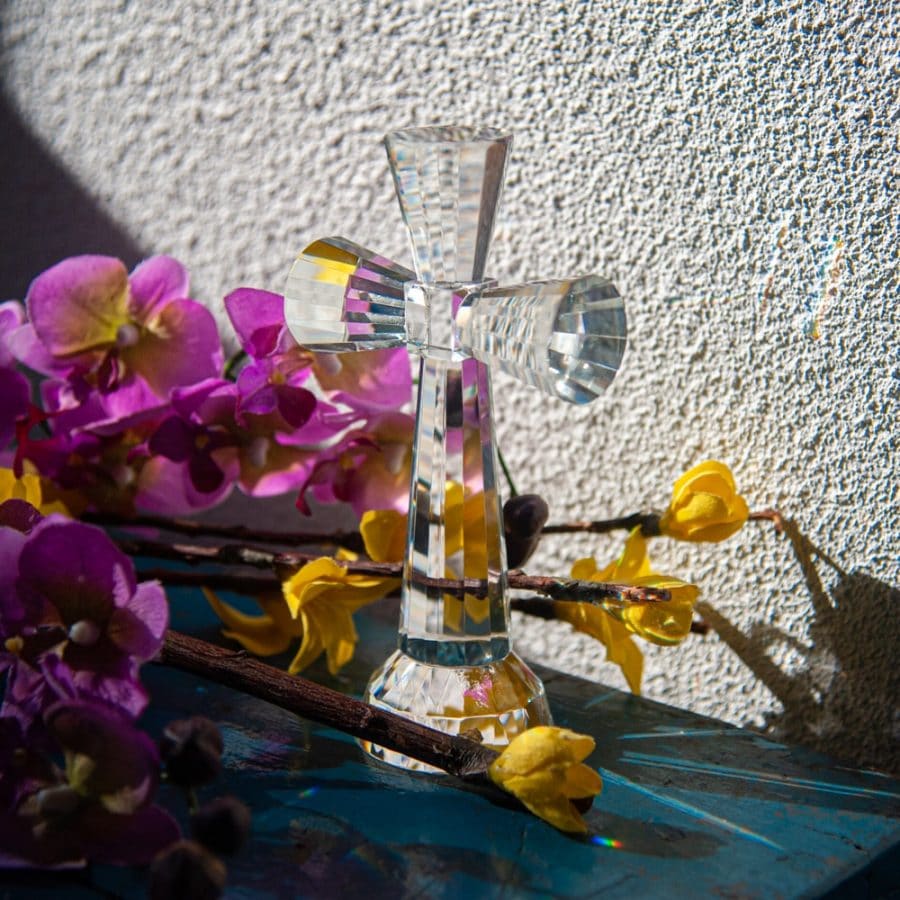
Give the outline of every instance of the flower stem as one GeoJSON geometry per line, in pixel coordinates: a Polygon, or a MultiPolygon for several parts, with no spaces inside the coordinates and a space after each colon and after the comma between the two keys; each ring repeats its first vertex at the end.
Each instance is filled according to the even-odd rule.
{"type": "Polygon", "coordinates": [[[232,381],[236,380],[237,374],[236,370],[240,364],[249,357],[245,351],[241,350],[231,356],[225,366],[223,374],[224,378],[232,381]]]}
{"type": "Polygon", "coordinates": [[[320,533],[302,532],[269,531],[238,525],[227,525],[199,522],[194,520],[142,514],[127,516],[107,512],[95,513],[88,512],[81,516],[81,520],[106,527],[125,528],[150,528],[194,536],[221,537],[287,546],[306,545],[337,545],[356,552],[362,552],[364,548],[359,531],[320,533]]]}
{"type": "Polygon", "coordinates": [[[301,677],[290,675],[255,659],[243,651],[230,650],[175,631],[168,631],[158,662],[195,674],[271,703],[305,718],[412,757],[461,778],[487,781],[486,771],[497,755],[497,751],[465,738],[437,731],[377,708],[301,677]]]}
{"type": "Polygon", "coordinates": [[[508,485],[510,493],[510,497],[514,497],[518,496],[518,492],[502,452],[497,445],[497,453],[498,461],[508,485]]]}
{"type": "MultiPolygon", "coordinates": [[[[226,545],[216,547],[175,544],[136,539],[118,539],[117,543],[128,555],[178,560],[190,563],[220,563],[273,569],[279,576],[283,570],[292,570],[322,556],[309,553],[278,553],[254,546],[226,545]]],[[[532,576],[515,570],[508,573],[508,587],[516,589],[532,590],[555,599],[594,602],[610,600],[624,602],[663,602],[670,600],[670,592],[662,588],[642,587],[624,584],[573,580],[549,576],[532,576]]],[[[468,594],[479,597],[487,596],[487,581],[479,579],[427,578],[421,583],[456,596],[468,594]]],[[[369,575],[386,578],[400,578],[402,574],[402,563],[378,563],[364,560],[352,561],[338,560],[348,573],[369,575]]]]}

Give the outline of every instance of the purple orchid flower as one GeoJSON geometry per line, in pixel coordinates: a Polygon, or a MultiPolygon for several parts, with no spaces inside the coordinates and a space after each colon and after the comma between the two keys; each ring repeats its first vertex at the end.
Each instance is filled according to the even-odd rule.
{"type": "Polygon", "coordinates": [[[8,689],[0,715],[15,715],[27,731],[38,713],[59,697],[97,697],[136,717],[146,706],[147,696],[137,679],[138,664],[154,656],[161,647],[169,616],[165,595],[158,582],[137,583],[132,562],[101,529],[54,515],[46,517],[25,534],[11,527],[0,527],[0,641],[0,669],[10,668],[8,689]]]}
{"type": "Polygon", "coordinates": [[[339,442],[320,455],[320,459],[301,488],[296,506],[303,512],[310,513],[303,497],[308,489],[319,502],[349,502],[358,515],[370,509],[393,509],[405,513],[408,507],[412,440],[415,422],[411,415],[400,412],[386,412],[372,416],[363,427],[347,432],[339,442]]]}
{"type": "Polygon", "coordinates": [[[67,409],[77,405],[86,387],[98,391],[110,416],[117,416],[162,403],[174,388],[220,374],[223,353],[213,317],[199,304],[186,298],[188,287],[187,271],[171,257],[157,256],[142,263],[129,275],[118,259],[101,256],[70,257],[44,272],[32,283],[25,301],[30,322],[15,329],[8,341],[9,348],[19,361],[40,373],[69,382],[73,389],[59,392],[58,399],[67,409]]]}
{"type": "Polygon", "coordinates": [[[172,414],[157,428],[146,445],[151,456],[142,470],[140,491],[136,499],[141,508],[174,513],[220,502],[236,482],[243,492],[255,496],[271,496],[294,490],[308,478],[317,457],[311,446],[340,432],[326,419],[334,407],[318,402],[313,394],[301,386],[271,379],[267,360],[258,365],[252,364],[242,372],[237,384],[215,378],[172,393],[172,414]]]}
{"type": "Polygon", "coordinates": [[[0,718],[0,760],[11,759],[12,767],[2,791],[8,802],[0,814],[0,866],[51,865],[92,861],[119,864],[146,864],[163,848],[180,838],[178,826],[169,814],[152,803],[160,777],[160,762],[154,743],[114,708],[82,700],[56,702],[45,715],[48,735],[64,755],[66,766],[64,773],[41,761],[16,725],[0,718]]]}
{"type": "MultiPolygon", "coordinates": [[[[231,490],[238,473],[235,447],[236,443],[233,433],[238,395],[236,386],[231,382],[212,377],[186,388],[176,389],[172,394],[172,414],[162,422],[149,439],[147,446],[153,456],[163,458],[181,467],[181,477],[187,479],[190,495],[204,498],[199,505],[212,505],[223,499],[231,490]]],[[[152,498],[153,492],[145,489],[142,494],[142,506],[147,507],[148,494],[152,498]]],[[[170,478],[172,473],[169,466],[158,470],[170,478]]],[[[180,494],[187,496],[184,490],[180,494]]]]}
{"type": "Polygon", "coordinates": [[[284,323],[282,296],[271,292],[249,288],[240,288],[225,297],[226,309],[243,348],[257,362],[267,360],[273,363],[269,371],[281,373],[282,377],[296,379],[300,370],[306,377],[311,368],[322,389],[328,393],[330,399],[364,414],[399,409],[411,401],[412,383],[409,358],[405,348],[343,354],[313,353],[297,345],[284,323]]]}

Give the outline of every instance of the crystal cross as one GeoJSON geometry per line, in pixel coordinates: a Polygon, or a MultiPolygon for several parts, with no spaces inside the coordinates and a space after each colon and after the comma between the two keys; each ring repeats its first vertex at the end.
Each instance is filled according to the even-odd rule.
{"type": "MultiPolygon", "coordinates": [[[[483,277],[512,136],[487,128],[433,127],[394,132],[384,139],[402,213],[411,241],[416,273],[340,237],[320,240],[306,248],[293,265],[285,292],[285,321],[300,345],[332,353],[406,346],[420,356],[418,397],[398,650],[373,675],[367,690],[368,701],[453,734],[478,729],[485,743],[501,747],[527,727],[550,722],[543,685],[511,649],[509,637],[509,608],[489,364],[555,396],[578,404],[591,401],[613,380],[625,349],[626,322],[622,300],[610,281],[594,276],[499,286],[483,277]],[[478,588],[462,594],[439,582],[448,579],[477,579],[478,588]]],[[[428,768],[378,746],[366,746],[373,755],[407,768],[428,768]]]]}

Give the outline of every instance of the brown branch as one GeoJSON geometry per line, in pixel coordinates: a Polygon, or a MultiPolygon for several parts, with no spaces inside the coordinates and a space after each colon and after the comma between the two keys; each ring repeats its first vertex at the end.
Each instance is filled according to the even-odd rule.
{"type": "Polygon", "coordinates": [[[293,676],[257,660],[242,651],[230,650],[175,631],[169,631],[158,661],[241,691],[308,719],[406,755],[443,770],[460,778],[486,780],[487,769],[498,755],[497,751],[465,738],[440,732],[380,709],[298,676],[293,676]]]}
{"type": "MultiPolygon", "coordinates": [[[[190,563],[216,563],[274,569],[278,573],[284,570],[292,570],[321,556],[307,553],[278,553],[259,547],[237,545],[207,546],[175,544],[136,539],[118,539],[117,544],[129,555],[179,560],[190,563]]],[[[612,601],[625,602],[663,602],[670,600],[670,592],[661,588],[643,587],[621,584],[562,579],[550,576],[531,576],[515,570],[508,573],[508,587],[516,589],[533,590],[555,599],[588,602],[612,601]]],[[[417,583],[457,596],[467,594],[484,597],[488,592],[488,583],[481,579],[420,578],[417,583]]],[[[398,563],[378,563],[365,560],[350,561],[338,560],[349,573],[388,578],[402,578],[402,565],[398,563]]]]}
{"type": "MultiPolygon", "coordinates": [[[[629,530],[639,526],[645,537],[659,536],[661,534],[659,526],[661,515],[653,511],[634,513],[630,515],[604,520],[577,520],[570,522],[545,525],[542,534],[601,533],[607,533],[618,529],[629,530]]],[[[772,521],[777,533],[783,533],[784,523],[781,513],[772,507],[749,513],[749,521],[772,521]]]]}
{"type": "Polygon", "coordinates": [[[606,533],[620,529],[631,530],[640,525],[643,535],[650,536],[659,535],[659,524],[660,514],[653,512],[639,512],[625,516],[604,520],[578,520],[566,523],[560,523],[545,525],[542,530],[542,534],[599,533],[606,533]]]}
{"type": "Polygon", "coordinates": [[[361,534],[357,531],[323,533],[271,531],[237,525],[225,525],[200,522],[193,520],[150,515],[125,516],[112,513],[88,513],[82,515],[82,520],[107,527],[124,528],[150,528],[193,536],[209,536],[290,546],[324,544],[342,546],[356,553],[364,550],[361,534]]]}
{"type": "MultiPolygon", "coordinates": [[[[355,552],[364,552],[364,545],[360,531],[326,532],[328,533],[272,531],[237,525],[210,524],[187,519],[148,515],[124,516],[112,513],[98,513],[86,512],[81,517],[84,521],[108,527],[121,528],[150,528],[192,536],[220,537],[235,540],[287,546],[308,545],[329,545],[342,546],[355,552]]],[[[541,534],[606,533],[616,530],[631,530],[639,525],[645,536],[659,536],[660,513],[647,511],[604,520],[576,520],[569,522],[544,525],[541,534]]],[[[777,532],[782,534],[784,527],[783,517],[777,509],[768,508],[750,513],[749,521],[772,521],[777,532]]]]}

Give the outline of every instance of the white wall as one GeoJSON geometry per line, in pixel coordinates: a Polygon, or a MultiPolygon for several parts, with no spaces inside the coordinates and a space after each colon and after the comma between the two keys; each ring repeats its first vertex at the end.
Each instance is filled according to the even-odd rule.
{"type": "MultiPolygon", "coordinates": [[[[515,147],[490,270],[502,279],[597,271],[612,277],[630,301],[631,347],[625,369],[606,398],[575,411],[503,380],[497,386],[501,444],[523,488],[549,497],[555,518],[610,515],[665,503],[674,477],[709,456],[729,461],[751,506],[779,505],[793,521],[793,540],[752,525],[725,545],[693,547],[657,541],[651,546],[658,567],[702,584],[705,616],[719,632],[675,650],[648,649],[646,695],[743,724],[763,726],[861,762],[898,769],[900,594],[897,474],[898,322],[896,160],[896,5],[880,3],[525,3],[508,0],[463,5],[422,2],[133,3],[9,0],[2,6],[3,87],[21,122],[6,137],[3,296],[20,296],[33,272],[15,264],[40,258],[41,242],[73,252],[121,247],[174,254],[190,264],[197,297],[215,305],[229,288],[246,283],[279,289],[294,251],[316,236],[340,233],[408,262],[408,253],[379,136],[394,127],[437,122],[489,123],[515,130],[515,147]],[[43,182],[32,167],[59,165],[43,182]]],[[[594,678],[623,683],[591,641],[516,622],[520,648],[594,678]]],[[[565,572],[574,558],[594,552],[603,563],[618,553],[621,538],[548,539],[533,570],[565,572]]]]}

